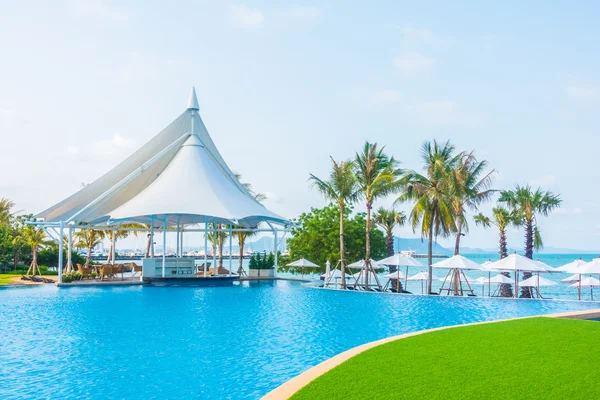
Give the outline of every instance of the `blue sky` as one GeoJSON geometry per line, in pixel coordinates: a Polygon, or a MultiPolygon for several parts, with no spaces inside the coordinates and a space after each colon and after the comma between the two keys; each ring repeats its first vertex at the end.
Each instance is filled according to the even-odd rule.
{"type": "MultiPolygon", "coordinates": [[[[459,150],[473,150],[499,172],[495,187],[504,189],[527,183],[563,194],[563,209],[539,221],[547,246],[600,250],[600,221],[597,159],[600,95],[597,6],[596,2],[527,2],[425,1],[419,2],[381,1],[359,4],[341,1],[285,2],[251,1],[242,2],[192,1],[166,6],[162,1],[73,1],[3,2],[0,17],[1,58],[0,70],[0,137],[2,141],[0,195],[15,199],[18,208],[35,213],[77,190],[83,182],[89,183],[143,144],[183,111],[191,85],[196,85],[203,120],[226,161],[259,191],[269,194],[268,207],[291,218],[310,207],[324,204],[318,193],[307,189],[308,173],[324,176],[329,172],[329,156],[339,159],[350,157],[367,140],[381,143],[408,168],[420,169],[419,148],[425,139],[452,140],[459,150]]],[[[497,232],[473,227],[462,243],[474,247],[495,247],[497,232]]],[[[510,232],[510,245],[522,247],[522,232],[510,232]]],[[[407,226],[396,233],[402,236],[414,236],[407,226]]],[[[380,202],[390,206],[392,198],[380,202]]]]}

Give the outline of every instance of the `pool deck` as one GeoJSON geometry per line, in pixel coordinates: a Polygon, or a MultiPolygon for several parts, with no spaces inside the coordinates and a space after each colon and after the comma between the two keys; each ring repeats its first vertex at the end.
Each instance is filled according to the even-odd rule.
{"type": "MultiPolygon", "coordinates": [[[[485,324],[490,324],[500,322],[538,317],[540,316],[533,316],[531,317],[523,317],[493,321],[488,321],[457,325],[430,329],[393,336],[361,345],[350,349],[320,363],[297,376],[289,380],[262,397],[262,400],[281,400],[288,399],[304,387],[317,378],[346,361],[362,352],[383,344],[397,340],[432,332],[460,327],[485,324]]],[[[583,320],[600,318],[600,309],[567,312],[545,315],[545,317],[578,319],[583,320]]]]}

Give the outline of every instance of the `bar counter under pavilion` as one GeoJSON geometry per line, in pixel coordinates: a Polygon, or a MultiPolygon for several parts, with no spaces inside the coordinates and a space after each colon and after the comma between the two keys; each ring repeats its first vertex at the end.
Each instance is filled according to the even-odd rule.
{"type": "MultiPolygon", "coordinates": [[[[271,232],[273,236],[275,263],[277,267],[277,249],[288,229],[289,221],[264,207],[238,179],[222,158],[201,119],[195,91],[192,87],[186,110],[162,131],[129,157],[88,186],[35,216],[29,223],[42,229],[59,245],[58,282],[62,284],[64,243],[68,246],[65,271],[72,271],[71,253],[73,244],[73,232],[78,229],[93,229],[107,231],[127,230],[148,232],[147,257],[143,258],[140,280],[145,283],[160,285],[227,285],[240,276],[232,271],[232,238],[234,231],[271,232]],[[229,268],[218,269],[216,254],[208,255],[208,234],[216,235],[220,231],[229,232],[229,268]],[[204,260],[198,267],[194,259],[182,256],[185,233],[204,232],[204,260]],[[166,257],[167,233],[176,233],[176,257],[166,257]],[[154,257],[154,235],[162,231],[163,249],[161,257],[154,257]]],[[[112,259],[115,263],[115,247],[113,242],[112,259]]]]}

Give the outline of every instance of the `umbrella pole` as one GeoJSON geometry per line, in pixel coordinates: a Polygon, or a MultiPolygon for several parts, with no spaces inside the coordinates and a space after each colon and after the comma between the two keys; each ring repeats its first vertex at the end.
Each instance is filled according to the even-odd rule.
{"type": "Polygon", "coordinates": [[[406,266],[405,284],[404,287],[405,285],[405,291],[407,286],[408,272],[408,266],[406,266]]]}
{"type": "Polygon", "coordinates": [[[491,297],[491,281],[490,283],[491,277],[491,272],[488,272],[488,297],[491,297]]]}
{"type": "Polygon", "coordinates": [[[581,274],[579,274],[578,277],[579,277],[578,284],[578,300],[581,300],[581,274]]]}
{"type": "Polygon", "coordinates": [[[400,280],[399,273],[400,271],[398,266],[397,269],[397,275],[396,290],[397,294],[399,292],[400,280]]]}
{"type": "Polygon", "coordinates": [[[515,270],[515,291],[513,297],[516,298],[517,298],[518,288],[518,270],[515,270]]]}

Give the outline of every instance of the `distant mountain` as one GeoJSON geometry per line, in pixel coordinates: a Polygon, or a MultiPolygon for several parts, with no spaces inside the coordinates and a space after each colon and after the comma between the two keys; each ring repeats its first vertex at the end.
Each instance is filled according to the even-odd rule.
{"type": "MultiPolygon", "coordinates": [[[[404,250],[410,250],[414,251],[419,254],[427,254],[428,250],[428,242],[426,239],[414,238],[406,238],[394,237],[394,251],[396,252],[404,250]]],[[[432,252],[435,254],[451,254],[453,251],[445,248],[435,241],[433,243],[432,252]]]]}

